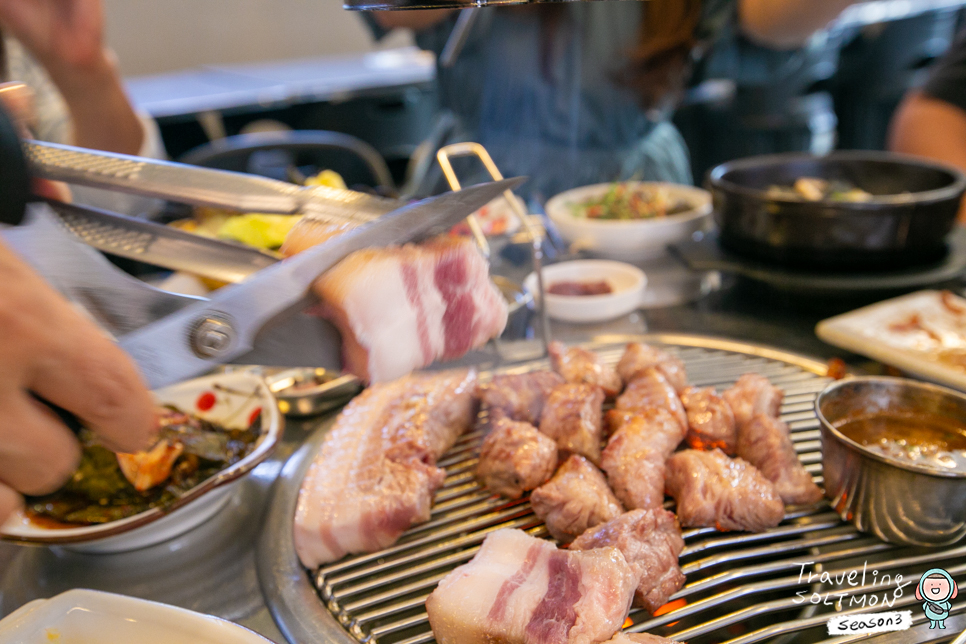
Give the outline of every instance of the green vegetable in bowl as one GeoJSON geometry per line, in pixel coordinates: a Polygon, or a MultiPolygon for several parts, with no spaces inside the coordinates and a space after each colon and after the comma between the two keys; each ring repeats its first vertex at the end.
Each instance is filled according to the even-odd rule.
{"type": "Polygon", "coordinates": [[[611,220],[642,220],[660,218],[689,210],[690,205],[680,200],[673,199],[666,188],[661,187],[623,183],[614,183],[602,196],[589,199],[574,205],[574,216],[590,219],[611,220]]]}

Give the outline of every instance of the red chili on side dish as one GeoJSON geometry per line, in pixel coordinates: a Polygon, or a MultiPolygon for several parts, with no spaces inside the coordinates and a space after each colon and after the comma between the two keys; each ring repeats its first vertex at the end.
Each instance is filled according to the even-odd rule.
{"type": "Polygon", "coordinates": [[[201,394],[196,401],[196,408],[200,411],[207,411],[213,408],[216,402],[216,397],[214,393],[208,391],[201,394]]]}

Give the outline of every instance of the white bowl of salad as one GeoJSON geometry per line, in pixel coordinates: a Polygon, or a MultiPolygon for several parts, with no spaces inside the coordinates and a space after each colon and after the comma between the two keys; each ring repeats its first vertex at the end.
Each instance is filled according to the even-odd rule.
{"type": "Polygon", "coordinates": [[[672,183],[627,181],[592,185],[573,189],[557,195],[548,201],[545,207],[547,215],[574,250],[584,250],[596,255],[627,261],[644,260],[665,254],[668,245],[689,239],[694,232],[704,229],[709,225],[712,206],[710,193],[699,188],[672,183]]]}

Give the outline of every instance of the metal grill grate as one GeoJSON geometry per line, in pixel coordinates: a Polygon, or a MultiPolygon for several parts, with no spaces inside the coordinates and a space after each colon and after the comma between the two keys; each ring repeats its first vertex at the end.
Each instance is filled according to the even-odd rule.
{"type": "MultiPolygon", "coordinates": [[[[923,617],[914,593],[920,574],[939,565],[961,580],[966,574],[966,547],[943,549],[899,548],[859,533],[824,504],[804,510],[790,509],[781,525],[762,534],[724,533],[709,528],[685,530],[686,547],[680,558],[688,582],[671,600],[669,612],[655,617],[635,608],[628,631],[652,633],[692,643],[728,641],[743,644],[784,636],[778,642],[827,640],[826,623],[840,598],[842,613],[912,609],[914,622],[921,624],[923,617]],[[900,594],[896,589],[900,573],[904,584],[900,594]],[[854,585],[849,583],[848,573],[855,570],[854,585]],[[893,606],[883,604],[883,594],[893,606]],[[830,575],[823,584],[822,572],[830,575]]],[[[433,641],[423,604],[444,574],[474,557],[487,533],[506,527],[521,528],[536,536],[547,537],[544,525],[532,514],[528,500],[509,501],[491,495],[473,480],[482,430],[465,435],[439,464],[448,471],[445,486],[438,491],[431,520],[408,531],[395,546],[373,554],[350,557],[317,570],[313,581],[329,612],[359,641],[383,644],[421,644],[433,641]]],[[[812,402],[829,380],[801,366],[775,358],[690,346],[668,346],[686,362],[692,384],[727,389],[743,372],[759,372],[786,392],[781,417],[789,423],[799,458],[821,486],[820,436],[812,402]]],[[[618,361],[624,345],[591,346],[610,364],[618,361]]],[[[544,360],[511,371],[548,368],[544,360]]],[[[954,604],[953,614],[966,611],[966,603],[954,604]]],[[[832,640],[836,642],[853,641],[854,637],[832,640]]]]}

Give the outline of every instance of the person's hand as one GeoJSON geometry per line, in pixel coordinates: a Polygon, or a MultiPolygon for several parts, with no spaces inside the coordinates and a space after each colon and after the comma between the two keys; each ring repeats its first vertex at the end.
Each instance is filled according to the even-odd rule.
{"type": "Polygon", "coordinates": [[[101,0],[0,0],[0,23],[7,32],[19,41],[52,73],[93,69],[104,64],[105,51],[103,41],[104,21],[101,0]]]}
{"type": "Polygon", "coordinates": [[[0,479],[0,523],[22,503],[21,494],[41,494],[55,491],[75,471],[81,451],[77,440],[49,409],[34,398],[32,394],[76,414],[86,426],[91,428],[105,446],[116,451],[133,452],[147,447],[156,429],[153,402],[135,366],[123,351],[57,293],[11,251],[0,243],[0,366],[0,479]]]}

